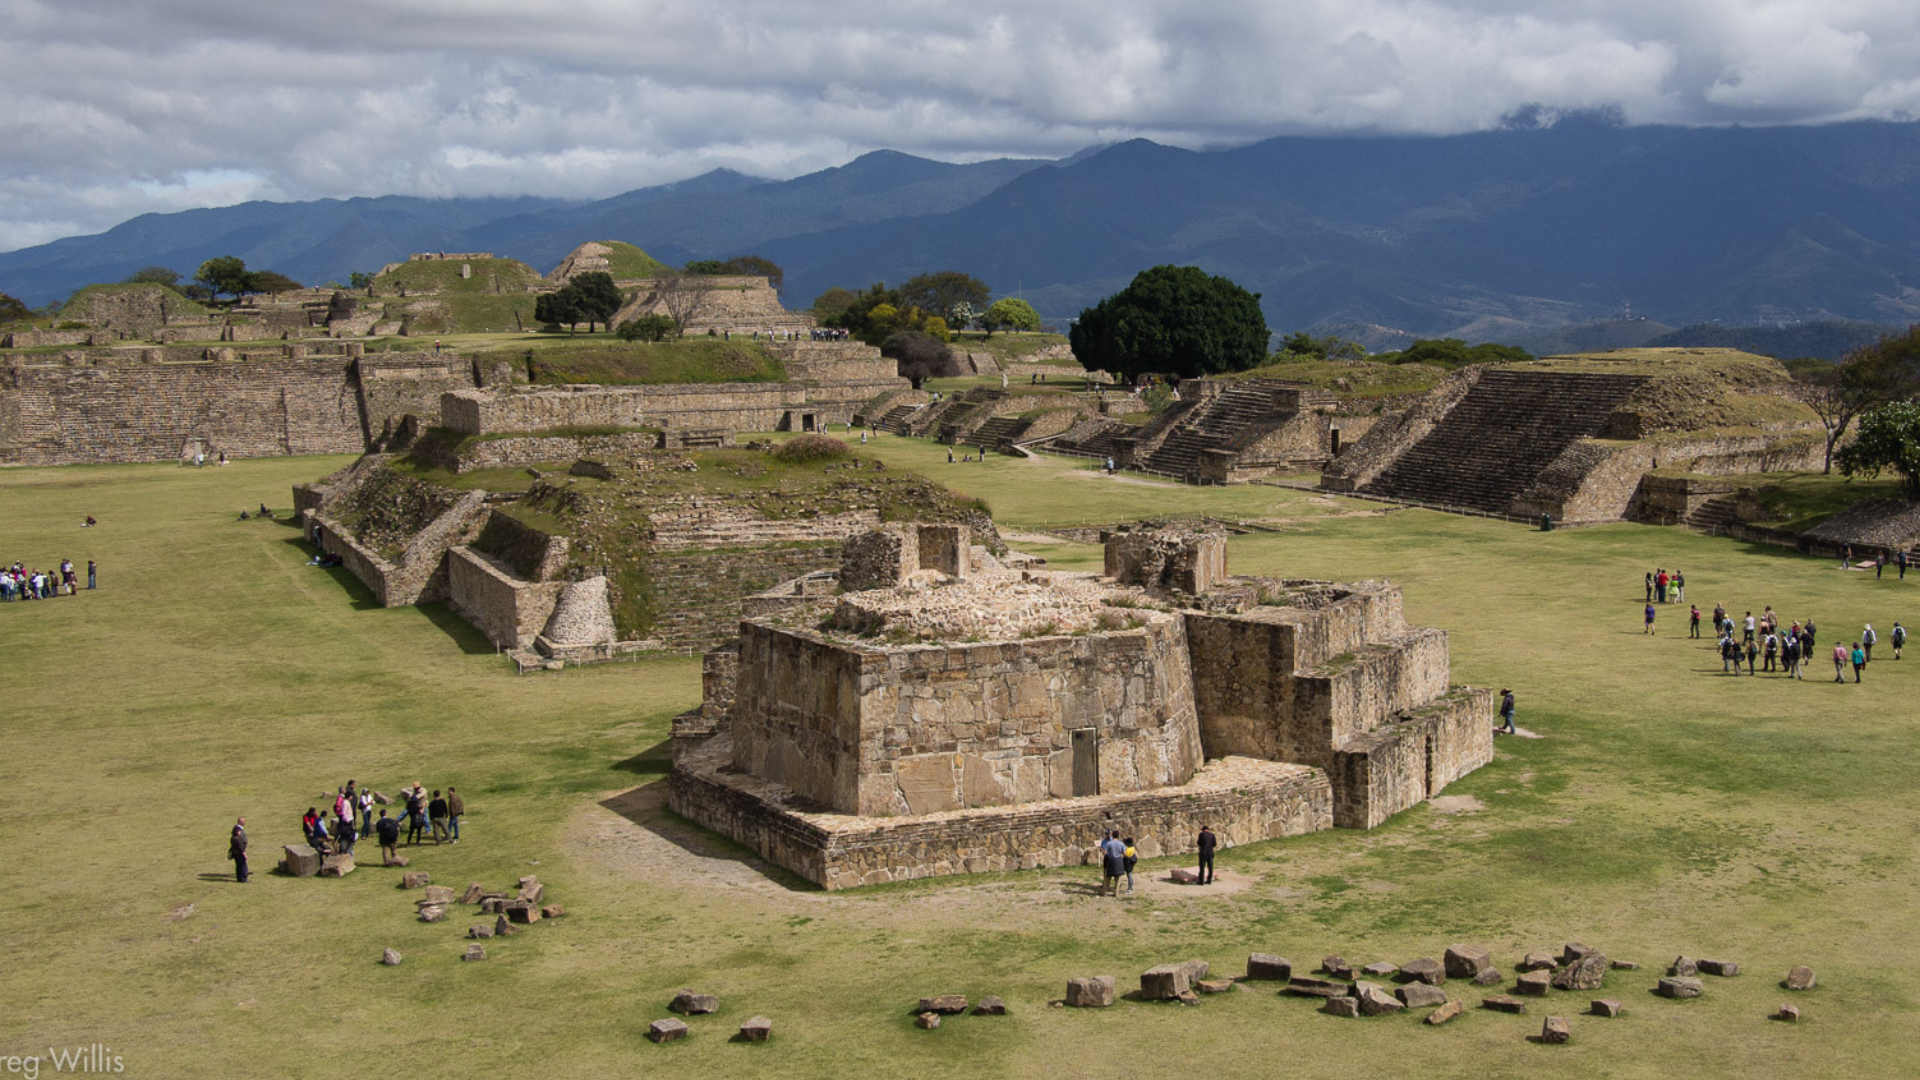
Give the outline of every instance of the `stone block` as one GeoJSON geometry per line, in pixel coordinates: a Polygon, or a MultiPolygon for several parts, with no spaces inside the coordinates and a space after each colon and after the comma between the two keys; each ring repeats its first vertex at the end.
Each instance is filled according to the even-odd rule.
{"type": "Polygon", "coordinates": [[[943,1015],[957,1015],[965,1012],[969,1004],[965,995],[951,994],[920,998],[916,1012],[931,1012],[943,1015]]]}
{"type": "Polygon", "coordinates": [[[1285,981],[1291,979],[1291,964],[1288,959],[1274,955],[1254,953],[1248,956],[1245,978],[1249,980],[1274,980],[1285,981]]]}
{"type": "Polygon", "coordinates": [[[480,903],[480,911],[484,914],[499,914],[503,913],[508,902],[505,898],[484,898],[480,903]]]}
{"type": "Polygon", "coordinates": [[[561,905],[556,904],[552,905],[545,905],[540,908],[541,915],[543,919],[552,919],[560,917],[565,914],[565,908],[561,905]]]}
{"type": "Polygon", "coordinates": [[[1527,952],[1515,969],[1521,972],[1529,972],[1556,969],[1559,965],[1556,959],[1549,954],[1538,952],[1527,952]]]}
{"type": "Polygon", "coordinates": [[[1224,979],[1204,979],[1196,981],[1192,984],[1194,990],[1201,994],[1213,994],[1229,992],[1235,989],[1235,981],[1229,977],[1224,979]]]}
{"type": "Polygon", "coordinates": [[[1336,955],[1324,957],[1319,971],[1331,977],[1345,979],[1352,977],[1352,968],[1342,957],[1336,955]]]}
{"type": "Polygon", "coordinates": [[[1739,975],[1739,966],[1736,962],[1724,960],[1701,959],[1697,963],[1698,973],[1722,977],[1733,977],[1739,975]]]}
{"type": "Polygon", "coordinates": [[[354,858],[348,854],[329,855],[324,858],[318,876],[327,877],[343,877],[352,872],[355,867],[354,858]]]}
{"type": "Polygon", "coordinates": [[[1530,971],[1520,975],[1516,981],[1515,988],[1517,993],[1527,996],[1546,997],[1551,986],[1551,977],[1546,971],[1530,971]]]}
{"type": "Polygon", "coordinates": [[[1578,942],[1565,943],[1559,959],[1560,965],[1569,965],[1587,956],[1600,951],[1578,942]]]}
{"type": "Polygon", "coordinates": [[[1677,957],[1669,967],[1669,975],[1677,977],[1691,977],[1699,974],[1697,961],[1683,954],[1677,957]]]}
{"type": "Polygon", "coordinates": [[[1178,965],[1185,971],[1190,986],[1207,976],[1210,971],[1210,965],[1204,960],[1187,960],[1178,965]]]}
{"type": "Polygon", "coordinates": [[[1362,967],[1361,973],[1376,979],[1390,978],[1399,972],[1399,966],[1385,962],[1378,962],[1362,967]]]}
{"type": "Polygon", "coordinates": [[[519,929],[510,922],[506,915],[502,914],[497,917],[494,925],[495,935],[500,937],[511,936],[518,933],[519,929]]]}
{"type": "Polygon", "coordinates": [[[1186,1005],[1195,1005],[1199,1004],[1199,996],[1194,990],[1190,989],[1178,995],[1177,1000],[1186,1005]]]}
{"type": "Polygon", "coordinates": [[[1454,978],[1471,979],[1492,967],[1490,950],[1468,945],[1455,944],[1448,947],[1443,957],[1446,976],[1454,978]]]}
{"type": "Polygon", "coordinates": [[[1446,1023],[1459,1015],[1465,1010],[1464,1004],[1456,999],[1446,1002],[1435,1009],[1425,1018],[1425,1022],[1430,1025],[1438,1025],[1446,1023]]]}
{"type": "Polygon", "coordinates": [[[1500,985],[1504,980],[1503,974],[1497,969],[1489,967],[1483,970],[1472,978],[1472,984],[1479,986],[1487,986],[1500,985]]]}
{"type": "Polygon", "coordinates": [[[1781,1004],[1773,1015],[1775,1019],[1786,1022],[1797,1022],[1801,1016],[1799,1008],[1790,1004],[1781,1004]]]}
{"type": "Polygon", "coordinates": [[[402,956],[398,951],[391,948],[385,948],[382,953],[381,964],[388,966],[398,966],[402,961],[402,956]]]}
{"type": "Polygon", "coordinates": [[[1447,973],[1440,961],[1429,958],[1418,958],[1400,966],[1399,973],[1401,977],[1432,986],[1439,986],[1446,981],[1447,973]]]}
{"type": "Polygon", "coordinates": [[[390,868],[403,868],[410,865],[410,860],[407,856],[399,855],[394,855],[384,861],[383,865],[390,868]]]}
{"type": "Polygon", "coordinates": [[[1565,1017],[1550,1016],[1545,1018],[1540,1037],[1541,1042],[1549,1044],[1562,1044],[1570,1042],[1571,1036],[1569,1020],[1565,1017]]]}
{"type": "Polygon", "coordinates": [[[1343,996],[1329,998],[1325,1001],[1322,1011],[1330,1015],[1354,1018],[1360,1017],[1360,1004],[1357,998],[1343,996]]]}
{"type": "Polygon", "coordinates": [[[1657,991],[1661,996],[1678,999],[1699,997],[1703,992],[1704,985],[1700,979],[1692,977],[1667,977],[1659,980],[1657,991]]]}
{"type": "Polygon", "coordinates": [[[1140,977],[1140,996],[1146,1000],[1171,1000],[1190,990],[1188,972],[1184,965],[1171,964],[1157,966],[1146,971],[1140,977]]]}
{"type": "Polygon", "coordinates": [[[423,922],[440,922],[446,920],[447,912],[445,907],[437,905],[426,905],[420,907],[418,911],[418,919],[423,922]]]}
{"type": "MultiPolygon", "coordinates": [[[[690,989],[681,989],[668,1005],[670,1011],[686,1015],[702,1015],[716,1012],[719,1007],[719,1000],[716,995],[698,993],[690,989]]],[[[964,999],[961,999],[961,1009],[964,1009],[964,999]]]]}
{"type": "Polygon", "coordinates": [[[941,1024],[942,1018],[940,1014],[929,1012],[922,1012],[916,1018],[916,1026],[925,1030],[937,1029],[941,1024]]]}
{"type": "Polygon", "coordinates": [[[518,878],[516,885],[519,889],[523,890],[540,883],[536,875],[528,875],[518,878]]]}
{"type": "Polygon", "coordinates": [[[1299,976],[1294,976],[1282,992],[1298,996],[1331,997],[1345,995],[1352,989],[1349,985],[1335,981],[1299,976]]]}
{"type": "Polygon", "coordinates": [[[541,915],[539,909],[530,903],[522,902],[510,902],[505,909],[505,914],[512,923],[531,924],[540,921],[541,915]]]}
{"type": "Polygon", "coordinates": [[[1176,884],[1189,885],[1195,885],[1200,884],[1200,879],[1195,872],[1179,868],[1175,868],[1169,871],[1171,881],[1176,884]]]}
{"type": "Polygon", "coordinates": [[[322,862],[322,857],[311,846],[303,844],[289,844],[284,847],[283,867],[289,875],[296,877],[311,877],[318,875],[322,862]]]}
{"type": "Polygon", "coordinates": [[[482,961],[488,959],[484,946],[476,942],[468,945],[462,956],[462,961],[482,961]]]}
{"type": "Polygon", "coordinates": [[[973,1015],[1004,1016],[1008,1011],[1002,998],[994,995],[988,995],[983,997],[973,1010],[973,1015]]]}
{"type": "Polygon", "coordinates": [[[1377,1016],[1388,1015],[1402,1011],[1407,1008],[1401,1001],[1381,987],[1369,985],[1358,990],[1356,994],[1361,1014],[1365,1016],[1377,1016]]]}
{"type": "Polygon", "coordinates": [[[441,886],[427,886],[423,891],[423,899],[416,903],[428,903],[440,905],[451,905],[455,899],[453,890],[449,887],[441,886]]]}
{"type": "Polygon", "coordinates": [[[1624,1008],[1621,1001],[1614,999],[1594,999],[1590,1005],[1590,1014],[1610,1018],[1615,1018],[1619,1016],[1624,1008]]]}
{"type": "Polygon", "coordinates": [[[1609,960],[1609,970],[1635,971],[1639,970],[1639,965],[1635,962],[1619,960],[1609,960]]]}
{"type": "Polygon", "coordinates": [[[1483,999],[1481,1006],[1490,1010],[1515,1014],[1523,1014],[1526,1010],[1526,1003],[1514,997],[1503,995],[1492,995],[1483,999]]]}
{"type": "Polygon", "coordinates": [[[744,1042],[764,1042],[769,1039],[771,1032],[771,1020],[762,1016],[754,1016],[741,1025],[739,1032],[739,1039],[744,1042]]]}
{"type": "Polygon", "coordinates": [[[544,885],[537,881],[528,886],[524,886],[518,891],[517,900],[533,905],[541,905],[544,901],[544,885]]]}
{"type": "Polygon", "coordinates": [[[430,876],[426,871],[404,873],[400,883],[401,889],[414,889],[423,888],[430,884],[431,880],[430,876]]]}
{"type": "Polygon", "coordinates": [[[1114,1001],[1116,981],[1113,976],[1096,976],[1070,979],[1066,987],[1065,1004],[1070,1007],[1090,1008],[1111,1006],[1114,1001]]]}
{"type": "Polygon", "coordinates": [[[1446,992],[1438,987],[1423,983],[1415,982],[1398,988],[1395,993],[1397,998],[1408,1008],[1421,1008],[1438,1006],[1446,1003],[1448,999],[1446,992]]]}
{"type": "Polygon", "coordinates": [[[1552,976],[1552,985],[1559,990],[1590,991],[1600,989],[1609,966],[1605,956],[1597,952],[1590,952],[1567,965],[1552,976]]]}
{"type": "Polygon", "coordinates": [[[468,937],[474,939],[489,939],[495,936],[493,925],[485,924],[477,924],[469,926],[468,937]]]}
{"type": "Polygon", "coordinates": [[[470,884],[460,899],[460,903],[469,905],[479,903],[486,892],[481,883],[475,882],[470,884]]]}
{"type": "Polygon", "coordinates": [[[688,1027],[684,1022],[676,1019],[664,1019],[653,1021],[649,1026],[648,1037],[657,1044],[684,1039],[688,1033],[688,1027]]]}
{"type": "Polygon", "coordinates": [[[1782,983],[1783,987],[1790,990],[1803,991],[1812,989],[1816,984],[1815,974],[1811,968],[1806,966],[1797,966],[1791,969],[1782,983]]]}

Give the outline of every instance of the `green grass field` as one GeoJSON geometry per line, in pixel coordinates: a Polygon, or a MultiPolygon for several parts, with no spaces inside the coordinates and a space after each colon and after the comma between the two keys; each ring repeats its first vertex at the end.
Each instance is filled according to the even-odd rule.
{"type": "MultiPolygon", "coordinates": [[[[1417,807],[1371,833],[1339,831],[1223,852],[1229,885],[1209,893],[1156,886],[1121,901],[1090,896],[1091,870],[1053,870],[820,893],[661,810],[668,718],[699,700],[698,661],[674,658],[522,676],[444,608],[383,610],[344,572],[314,569],[290,525],[234,519],[243,506],[288,506],[288,485],[334,470],[346,459],[276,459],[198,470],[161,465],[0,470],[0,561],[99,560],[101,590],[72,599],[1,606],[0,804],[10,945],[0,1001],[0,1057],[101,1042],[125,1060],[125,1075],[202,1078],[529,1075],[565,1077],[1343,1077],[1410,1069],[1431,1077],[1908,1076],[1920,1071],[1920,920],[1915,914],[1916,664],[1877,659],[1862,685],[1724,677],[1712,652],[1684,639],[1684,608],[1665,608],[1657,637],[1640,634],[1641,575],[1656,564],[1685,570],[1693,600],[1819,619],[1823,638],[1920,619],[1919,587],[1780,552],[1666,529],[1625,525],[1555,532],[1257,487],[1199,489],[1102,476],[1076,460],[999,458],[947,466],[944,446],[886,435],[861,450],[988,500],[1005,532],[1188,512],[1263,523],[1231,546],[1236,571],[1396,581],[1412,621],[1451,629],[1455,681],[1516,688],[1527,739],[1500,739],[1495,762],[1448,791],[1482,804],[1452,813],[1417,807]],[[1519,1018],[1475,1010],[1438,1029],[1409,1016],[1337,1020],[1259,984],[1188,1007],[1124,1003],[1104,1013],[1047,1008],[1071,975],[1114,974],[1126,988],[1149,965],[1197,956],[1232,974],[1251,950],[1284,954],[1302,970],[1335,952],[1356,964],[1437,955],[1452,941],[1485,944],[1508,973],[1522,952],[1577,940],[1642,964],[1594,994],[1559,994],[1519,1018]],[[488,944],[488,962],[460,962],[467,916],[423,925],[393,871],[366,866],[343,880],[292,880],[267,872],[303,810],[351,776],[389,793],[414,779],[467,794],[465,842],[412,853],[438,884],[502,886],[537,873],[567,917],[488,944]],[[1680,953],[1739,960],[1744,972],[1686,1003],[1651,996],[1658,970],[1680,953]],[[913,1028],[914,999],[940,991],[1005,997],[1012,1015],[913,1028]],[[655,1047],[642,1034],[682,985],[721,995],[685,1043],[655,1047]],[[1580,1014],[1599,995],[1627,1003],[1619,1020],[1574,1017],[1570,1046],[1533,1044],[1544,1014],[1580,1014]],[[235,815],[251,825],[256,880],[233,884],[224,839],[235,815]],[[1819,989],[1791,997],[1775,983],[1798,962],[1818,970],[1819,989]],[[767,1045],[727,1041],[755,1013],[775,1022],[767,1045]],[[1789,997],[1807,1014],[1798,1026],[1765,1019],[1789,997]],[[376,962],[389,945],[407,957],[396,969],[376,962]]],[[[1069,568],[1098,565],[1096,547],[1017,542],[1069,568]]],[[[1451,981],[1446,989],[1472,1005],[1483,991],[1451,981]]]]}

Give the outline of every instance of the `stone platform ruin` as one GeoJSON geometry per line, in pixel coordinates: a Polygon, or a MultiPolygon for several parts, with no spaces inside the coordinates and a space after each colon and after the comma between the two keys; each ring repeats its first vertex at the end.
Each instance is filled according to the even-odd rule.
{"type": "Polygon", "coordinates": [[[1385,582],[1336,583],[1228,577],[1223,533],[1137,529],[1109,535],[1104,575],[1011,568],[970,545],[963,526],[893,525],[847,542],[839,582],[818,573],[750,601],[737,643],[707,654],[704,705],[675,721],[671,808],[830,890],[939,875],[1087,864],[1107,828],[1131,835],[1146,858],[1189,850],[1201,825],[1211,825],[1225,847],[1340,827],[1371,828],[1492,759],[1492,693],[1449,685],[1446,633],[1405,624],[1399,589],[1385,582]]]}

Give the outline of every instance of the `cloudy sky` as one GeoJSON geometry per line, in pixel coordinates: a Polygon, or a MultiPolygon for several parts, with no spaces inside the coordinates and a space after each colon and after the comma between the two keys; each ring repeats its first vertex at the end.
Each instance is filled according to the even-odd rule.
{"type": "Polygon", "coordinates": [[[1127,0],[887,0],[328,0],[312,5],[233,0],[0,0],[8,44],[0,82],[0,251],[104,229],[136,214],[239,202],[387,194],[603,196],[724,166],[767,177],[797,176],[883,146],[946,160],[1067,155],[1088,145],[1137,135],[1197,149],[1285,134],[1370,130],[1440,134],[1487,127],[1529,101],[1563,109],[1619,105],[1632,123],[1795,123],[1920,116],[1920,4],[1905,0],[1280,0],[1234,3],[1127,0]]]}

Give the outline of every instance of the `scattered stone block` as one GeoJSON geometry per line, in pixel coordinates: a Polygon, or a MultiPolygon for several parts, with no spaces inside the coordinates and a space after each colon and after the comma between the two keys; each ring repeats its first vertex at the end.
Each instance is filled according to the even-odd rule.
{"type": "Polygon", "coordinates": [[[1176,868],[1170,871],[1170,879],[1174,884],[1191,885],[1200,884],[1200,879],[1196,873],[1188,870],[1176,868]]]}
{"type": "Polygon", "coordinates": [[[1520,975],[1516,981],[1516,992],[1522,995],[1540,997],[1547,997],[1551,984],[1551,977],[1546,971],[1530,971],[1520,975]]]}
{"type": "Polygon", "coordinates": [[[1570,963],[1552,976],[1552,986],[1563,990],[1588,991],[1600,989],[1609,966],[1607,958],[1598,952],[1590,952],[1570,963]]]}
{"type": "Polygon", "coordinates": [[[1559,961],[1561,965],[1570,965],[1583,958],[1600,951],[1578,942],[1571,942],[1564,945],[1559,961]]]}
{"type": "Polygon", "coordinates": [[[498,901],[503,903],[513,898],[509,893],[502,891],[486,891],[481,894],[480,901],[483,904],[489,901],[498,901]]]}
{"type": "Polygon", "coordinates": [[[469,927],[468,935],[469,939],[489,939],[495,936],[494,928],[486,924],[476,924],[469,927]]]}
{"type": "Polygon", "coordinates": [[[282,866],[289,875],[300,878],[317,876],[321,868],[322,856],[310,846],[303,844],[285,844],[282,866]]]}
{"type": "Polygon", "coordinates": [[[1806,966],[1797,966],[1791,969],[1782,983],[1783,987],[1790,990],[1803,991],[1812,989],[1816,984],[1815,974],[1811,968],[1806,966]]]}
{"type": "Polygon", "coordinates": [[[1322,979],[1300,976],[1292,978],[1282,992],[1299,996],[1310,996],[1326,998],[1345,995],[1353,989],[1348,984],[1322,979]]]}
{"type": "Polygon", "coordinates": [[[1481,1006],[1490,1010],[1514,1014],[1523,1014],[1526,1010],[1526,1003],[1514,997],[1503,995],[1492,995],[1483,999],[1481,1006]]]}
{"type": "Polygon", "coordinates": [[[488,898],[481,901],[480,909],[483,914],[502,914],[508,901],[503,898],[488,898]]]}
{"type": "Polygon", "coordinates": [[[1737,962],[1722,960],[1700,959],[1697,963],[1697,969],[1699,973],[1721,977],[1736,977],[1739,973],[1739,966],[1737,962]]]}
{"type": "Polygon", "coordinates": [[[395,855],[385,860],[383,865],[390,868],[403,868],[410,865],[410,860],[407,856],[395,855]]]}
{"type": "Polygon", "coordinates": [[[1319,971],[1333,978],[1348,979],[1352,978],[1352,967],[1341,957],[1336,955],[1324,957],[1319,971]]]}
{"type": "Polygon", "coordinates": [[[972,1011],[974,1015],[1003,1016],[1007,1014],[1006,1006],[1002,998],[994,995],[989,995],[982,998],[972,1011]]]}
{"type": "Polygon", "coordinates": [[[1391,977],[1400,971],[1397,965],[1383,962],[1366,965],[1360,972],[1372,978],[1382,979],[1391,977]]]}
{"type": "Polygon", "coordinates": [[[1640,965],[1635,962],[1619,960],[1610,960],[1609,964],[1610,970],[1635,971],[1639,970],[1640,965]]]}
{"type": "Polygon", "coordinates": [[[416,903],[429,903],[441,905],[451,905],[455,899],[453,890],[448,886],[426,886],[423,892],[423,899],[416,903]]]}
{"type": "Polygon", "coordinates": [[[1797,1022],[1800,1017],[1800,1010],[1796,1006],[1789,1004],[1781,1004],[1774,1014],[1774,1019],[1786,1022],[1797,1022]]]}
{"type": "Polygon", "coordinates": [[[426,872],[421,872],[410,872],[403,874],[400,884],[400,888],[409,890],[427,887],[431,881],[430,875],[426,872]]]}
{"type": "MultiPolygon", "coordinates": [[[[719,1007],[719,1001],[716,995],[697,993],[689,989],[681,989],[668,1005],[670,1011],[686,1015],[702,1015],[716,1012],[719,1007]]],[[[965,1001],[962,997],[959,1009],[964,1010],[965,1001]]]]}
{"type": "Polygon", "coordinates": [[[969,1004],[965,995],[939,995],[920,999],[916,1012],[932,1012],[944,1015],[957,1015],[965,1012],[969,1004]]]}
{"type": "Polygon", "coordinates": [[[1667,977],[1659,980],[1657,991],[1661,996],[1677,999],[1692,998],[1698,997],[1703,993],[1704,985],[1700,979],[1692,977],[1667,977]]]}
{"type": "Polygon", "coordinates": [[[1420,958],[1410,961],[1400,967],[1399,976],[1432,986],[1439,986],[1446,981],[1447,973],[1441,961],[1430,958],[1420,958]]]}
{"type": "Polygon", "coordinates": [[[390,797],[379,791],[372,792],[372,797],[376,805],[389,805],[391,801],[390,797]]]}
{"type": "Polygon", "coordinates": [[[536,882],[530,886],[520,888],[516,900],[534,905],[540,905],[544,900],[544,885],[536,882]]]}
{"type": "Polygon", "coordinates": [[[1147,1000],[1172,1000],[1191,989],[1187,970],[1182,964],[1155,966],[1140,975],[1140,995],[1147,1000]]]}
{"type": "Polygon", "coordinates": [[[1691,977],[1698,974],[1698,966],[1696,961],[1683,954],[1675,959],[1669,968],[1669,975],[1676,977],[1691,977]]]}
{"type": "Polygon", "coordinates": [[[468,944],[462,957],[462,961],[483,961],[488,958],[484,946],[478,943],[468,944]]]}
{"type": "Polygon", "coordinates": [[[514,926],[505,915],[501,914],[497,918],[494,928],[496,936],[505,937],[519,933],[518,927],[514,926]]]}
{"type": "Polygon", "coordinates": [[[1613,999],[1595,999],[1590,1004],[1590,1014],[1610,1018],[1616,1018],[1621,1014],[1623,1006],[1620,1001],[1613,999]]]}
{"type": "Polygon", "coordinates": [[[919,1013],[916,1019],[916,1025],[922,1029],[931,1030],[939,1027],[942,1019],[940,1014],[929,1012],[919,1013]]]}
{"type": "Polygon", "coordinates": [[[1210,965],[1205,960],[1188,960],[1178,965],[1184,969],[1190,985],[1206,977],[1210,971],[1210,965]]]}
{"type": "Polygon", "coordinates": [[[1328,998],[1323,1005],[1322,1011],[1330,1015],[1351,1018],[1356,1018],[1360,1016],[1360,1005],[1358,1000],[1351,997],[1342,996],[1328,998]]]}
{"type": "Polygon", "coordinates": [[[520,889],[525,889],[531,886],[539,883],[538,879],[536,875],[527,875],[519,878],[516,886],[520,889]]]}
{"type": "Polygon", "coordinates": [[[741,1025],[739,1033],[741,1041],[748,1042],[766,1042],[771,1034],[771,1020],[761,1016],[754,1016],[741,1025]]]}
{"type": "Polygon", "coordinates": [[[1427,1024],[1436,1026],[1447,1022],[1458,1016],[1464,1011],[1465,1007],[1463,1003],[1457,1000],[1453,1000],[1444,1003],[1428,1014],[1425,1020],[1427,1024]]]}
{"type": "Polygon", "coordinates": [[[1363,1016],[1375,1016],[1388,1015],[1402,1011],[1407,1007],[1403,1003],[1380,986],[1367,986],[1356,993],[1360,1011],[1363,1016]]]}
{"type": "Polygon", "coordinates": [[[1291,978],[1291,963],[1287,958],[1266,954],[1249,954],[1245,978],[1251,980],[1273,980],[1286,981],[1291,978]]]}
{"type": "Polygon", "coordinates": [[[1549,1044],[1564,1044],[1570,1042],[1571,1038],[1570,1023],[1566,1017],[1550,1016],[1545,1018],[1540,1036],[1541,1042],[1549,1044]]]}
{"type": "Polygon", "coordinates": [[[1213,994],[1229,992],[1235,989],[1235,981],[1229,978],[1224,979],[1205,979],[1197,981],[1192,984],[1195,991],[1202,994],[1213,994]]]}
{"type": "Polygon", "coordinates": [[[506,907],[504,913],[512,923],[531,924],[539,921],[541,917],[539,909],[530,903],[524,902],[510,902],[506,907]]]}
{"type": "Polygon", "coordinates": [[[1070,1007],[1094,1008],[1107,1007],[1113,1004],[1116,981],[1113,976],[1071,978],[1066,987],[1065,1004],[1070,1007]]]}
{"type": "Polygon", "coordinates": [[[478,881],[470,884],[461,897],[460,903],[468,905],[479,903],[485,893],[484,887],[478,881]]]}
{"type": "Polygon", "coordinates": [[[418,910],[418,919],[423,922],[440,922],[445,920],[448,911],[445,907],[437,905],[423,905],[418,910]]]}
{"type": "Polygon", "coordinates": [[[1466,945],[1456,944],[1448,947],[1443,957],[1446,976],[1454,978],[1471,979],[1492,968],[1490,950],[1466,945]]]}
{"type": "Polygon", "coordinates": [[[1492,968],[1487,968],[1472,978],[1472,984],[1479,986],[1485,986],[1500,985],[1504,980],[1504,976],[1499,970],[1492,968]]]}
{"type": "Polygon", "coordinates": [[[1446,992],[1438,987],[1426,983],[1414,982],[1397,989],[1395,993],[1402,1004],[1409,1008],[1435,1007],[1446,1003],[1448,999],[1446,992]]]}
{"type": "Polygon", "coordinates": [[[545,905],[540,908],[541,917],[544,919],[551,919],[560,917],[565,914],[565,908],[561,905],[556,904],[554,905],[545,905]]]}
{"type": "Polygon", "coordinates": [[[402,956],[397,950],[390,948],[385,948],[382,953],[381,964],[388,966],[398,966],[402,961],[402,956]]]}
{"type": "Polygon", "coordinates": [[[1527,972],[1556,969],[1559,965],[1556,959],[1549,954],[1538,952],[1530,952],[1525,954],[1516,969],[1522,972],[1527,972]]]}
{"type": "Polygon", "coordinates": [[[339,878],[351,873],[356,866],[353,857],[348,854],[337,854],[324,857],[318,876],[339,878]]]}
{"type": "Polygon", "coordinates": [[[657,1044],[684,1039],[688,1033],[688,1026],[678,1019],[663,1019],[654,1021],[649,1026],[648,1037],[657,1044]]]}
{"type": "Polygon", "coordinates": [[[1199,1005],[1199,997],[1197,993],[1190,989],[1178,995],[1177,1000],[1186,1005],[1199,1005]]]}

